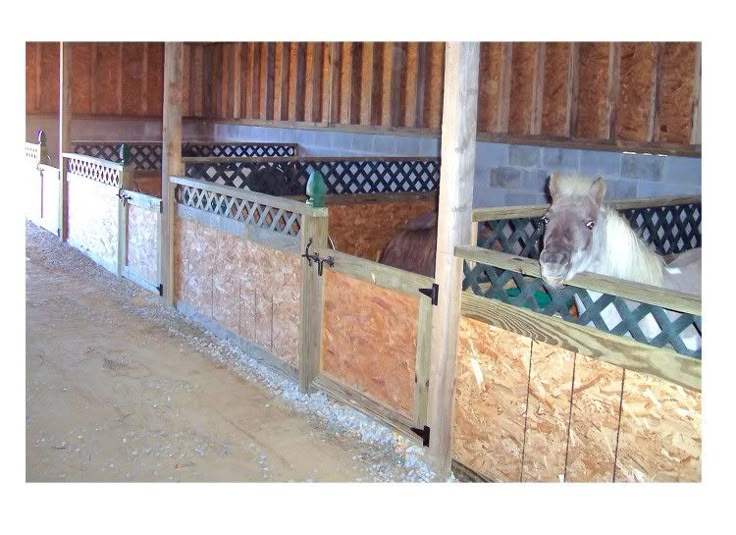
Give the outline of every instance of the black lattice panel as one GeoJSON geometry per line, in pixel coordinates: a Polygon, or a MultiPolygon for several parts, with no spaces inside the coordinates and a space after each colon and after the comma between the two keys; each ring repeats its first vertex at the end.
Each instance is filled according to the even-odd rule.
{"type": "MultiPolygon", "coordinates": [[[[130,152],[131,162],[137,170],[145,170],[160,169],[162,160],[162,147],[160,143],[125,143],[130,152]]],[[[117,163],[121,162],[120,153],[119,155],[121,143],[93,143],[88,144],[82,143],[74,146],[74,152],[98,158],[117,163]]]]}
{"type": "Polygon", "coordinates": [[[213,192],[190,186],[177,185],[175,192],[177,203],[222,216],[260,228],[290,236],[297,236],[301,231],[302,223],[301,214],[287,210],[217,192],[213,192]]]}
{"type": "MultiPolygon", "coordinates": [[[[664,255],[681,252],[701,246],[701,233],[702,211],[701,203],[686,204],[660,207],[627,209],[619,212],[629,221],[631,226],[643,239],[646,243],[653,245],[658,253],[664,255]]],[[[538,258],[541,251],[544,227],[540,217],[491,220],[485,222],[490,229],[490,233],[478,238],[478,247],[500,250],[507,253],[534,259],[538,258]]]]}
{"type": "Polygon", "coordinates": [[[309,160],[300,160],[289,162],[254,162],[240,161],[216,163],[187,163],[186,170],[187,176],[238,188],[243,187],[247,176],[255,170],[266,165],[277,166],[289,175],[296,176],[301,185],[305,186],[310,175],[315,171],[320,171],[325,179],[330,194],[347,194],[393,192],[416,192],[437,191],[439,181],[439,160],[434,159],[420,160],[384,160],[325,160],[321,161],[309,160]]]}
{"type": "Polygon", "coordinates": [[[622,215],[629,221],[631,225],[647,243],[653,244],[658,253],[664,255],[678,253],[702,246],[701,228],[702,216],[702,208],[701,203],[691,203],[660,207],[630,209],[621,211],[622,215]]]}
{"type": "Polygon", "coordinates": [[[201,144],[193,143],[183,143],[182,148],[182,155],[185,157],[292,157],[296,156],[296,147],[291,144],[279,144],[255,143],[251,144],[235,143],[201,144]]]}
{"type": "Polygon", "coordinates": [[[586,289],[566,286],[559,290],[550,290],[543,283],[542,279],[526,276],[513,271],[477,263],[471,269],[465,260],[464,269],[463,290],[468,290],[477,295],[491,299],[496,299],[508,304],[526,308],[545,315],[558,317],[579,325],[589,325],[610,334],[632,337],[636,341],[657,347],[668,347],[681,354],[701,359],[701,350],[693,351],[686,347],[683,337],[695,332],[699,340],[702,332],[701,316],[665,310],[661,307],[624,299],[614,295],[602,294],[595,300],[586,289]],[[579,299],[585,311],[578,316],[573,314],[575,298],[579,299]],[[619,317],[616,321],[607,323],[602,313],[609,315],[614,308],[619,317]],[[654,330],[648,337],[643,331],[645,320],[654,330]]]}

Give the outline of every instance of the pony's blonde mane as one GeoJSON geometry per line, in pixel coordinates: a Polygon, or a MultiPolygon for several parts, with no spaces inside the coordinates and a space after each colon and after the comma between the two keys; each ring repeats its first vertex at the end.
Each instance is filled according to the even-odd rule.
{"type": "MultiPolygon", "coordinates": [[[[650,248],[630,226],[628,222],[616,210],[603,205],[600,210],[604,219],[605,241],[602,245],[603,249],[599,254],[599,261],[598,272],[605,275],[651,285],[662,286],[664,282],[664,259],[650,248]]],[[[557,184],[557,196],[573,198],[589,196],[594,179],[585,176],[575,175],[560,175],[557,184]]]]}
{"type": "Polygon", "coordinates": [[[650,284],[654,286],[662,286],[664,282],[664,260],[656,252],[652,251],[629,225],[627,221],[615,210],[604,206],[602,210],[605,217],[606,241],[605,246],[606,250],[600,257],[600,267],[603,274],[644,284],[650,284]]]}

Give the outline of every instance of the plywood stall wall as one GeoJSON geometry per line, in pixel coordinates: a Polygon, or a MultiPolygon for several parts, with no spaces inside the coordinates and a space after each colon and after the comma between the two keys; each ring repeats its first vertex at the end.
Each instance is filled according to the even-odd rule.
{"type": "Polygon", "coordinates": [[[90,257],[105,268],[117,274],[118,255],[119,205],[118,191],[116,187],[104,184],[68,173],[69,212],[69,232],[68,239],[69,243],[90,257]]]}
{"type": "Polygon", "coordinates": [[[144,280],[156,285],[158,281],[158,260],[159,211],[137,206],[130,203],[127,208],[127,235],[126,265],[139,275],[144,280]]]}
{"type": "Polygon", "coordinates": [[[419,305],[419,298],[391,290],[326,269],[325,269],[322,344],[322,372],[337,381],[410,418],[413,411],[419,305]]]}
{"type": "Polygon", "coordinates": [[[437,193],[428,194],[397,194],[328,196],[327,203],[330,213],[328,234],[335,244],[335,248],[339,251],[370,260],[377,260],[379,254],[390,239],[405,227],[408,221],[419,215],[429,212],[437,212],[437,193]]]}
{"type": "Polygon", "coordinates": [[[285,253],[247,240],[219,229],[207,226],[184,217],[177,217],[175,225],[176,275],[175,299],[204,318],[212,320],[232,333],[267,350],[295,371],[298,367],[298,355],[301,273],[301,258],[297,255],[285,253]]]}
{"type": "Polygon", "coordinates": [[[456,381],[454,436],[454,458],[484,477],[497,481],[699,481],[701,476],[701,394],[654,377],[629,371],[467,318],[461,317],[456,381]]]}
{"type": "MultiPolygon", "coordinates": [[[[72,70],[71,74],[72,114],[87,116],[161,117],[162,113],[163,97],[163,75],[164,43],[138,42],[108,43],[72,43],[72,70]]],[[[58,113],[59,89],[59,42],[27,42],[26,47],[26,113],[58,113]]],[[[184,49],[184,78],[183,115],[187,117],[202,117],[205,73],[202,60],[204,44],[186,43],[184,49]]]]}

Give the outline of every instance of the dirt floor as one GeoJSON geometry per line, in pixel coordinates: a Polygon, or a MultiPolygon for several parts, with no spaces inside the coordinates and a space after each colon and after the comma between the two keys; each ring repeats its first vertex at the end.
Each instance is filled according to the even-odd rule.
{"type": "Polygon", "coordinates": [[[309,396],[299,394],[295,383],[206,332],[173,310],[162,305],[159,297],[110,273],[45,231],[26,223],[26,481],[432,481],[433,475],[424,462],[422,449],[374,421],[320,393],[309,396]]]}

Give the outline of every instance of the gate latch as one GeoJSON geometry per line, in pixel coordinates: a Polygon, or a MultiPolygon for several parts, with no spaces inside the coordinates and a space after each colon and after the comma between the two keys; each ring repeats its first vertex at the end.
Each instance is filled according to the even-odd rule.
{"type": "Polygon", "coordinates": [[[324,258],[320,258],[319,253],[315,252],[310,254],[309,249],[312,243],[312,238],[310,238],[306,247],[305,254],[300,255],[306,258],[309,266],[311,267],[313,261],[317,263],[318,267],[318,276],[322,277],[323,271],[323,264],[327,263],[330,267],[334,267],[334,258],[330,256],[324,258]]]}
{"type": "Polygon", "coordinates": [[[123,206],[126,206],[131,197],[130,196],[125,194],[123,190],[119,190],[120,191],[116,195],[121,199],[123,206]]]}

